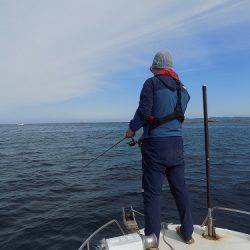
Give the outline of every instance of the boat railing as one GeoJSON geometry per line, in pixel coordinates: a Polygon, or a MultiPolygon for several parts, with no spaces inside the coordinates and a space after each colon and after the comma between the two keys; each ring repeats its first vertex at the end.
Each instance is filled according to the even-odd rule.
{"type": "MultiPolygon", "coordinates": [[[[117,220],[111,220],[99,228],[87,238],[84,242],[80,247],[79,250],[81,250],[85,249],[90,250],[90,242],[98,233],[112,224],[115,224],[123,235],[125,235],[125,233],[121,226],[117,220]]],[[[216,206],[218,207],[213,207],[211,210],[212,214],[215,210],[219,210],[231,212],[248,215],[250,215],[250,212],[242,210],[235,209],[223,207],[216,206]]],[[[203,228],[206,224],[208,219],[208,214],[205,219],[201,225],[203,228]]],[[[133,209],[131,209],[133,212],[139,215],[143,216],[145,215],[133,209]]]]}
{"type": "MultiPolygon", "coordinates": [[[[235,209],[223,207],[215,206],[217,207],[213,207],[211,210],[211,212],[212,214],[214,210],[219,210],[231,212],[243,214],[248,215],[250,215],[250,212],[242,210],[235,209]]],[[[202,227],[206,225],[208,219],[208,215],[207,215],[201,226],[202,226],[202,227]]]]}
{"type": "Polygon", "coordinates": [[[83,249],[87,248],[87,250],[90,250],[90,242],[92,238],[98,234],[98,233],[112,224],[118,225],[117,226],[123,235],[125,235],[125,234],[121,226],[118,222],[117,220],[112,220],[108,222],[99,228],[87,238],[84,242],[80,247],[79,250],[83,250],[83,249]]]}
{"type": "MultiPolygon", "coordinates": [[[[242,210],[229,208],[217,206],[215,208],[214,206],[211,210],[212,214],[214,210],[221,210],[231,212],[243,214],[248,215],[250,215],[250,212],[242,210]]],[[[208,214],[205,219],[201,225],[203,228],[206,225],[208,217],[208,214]]],[[[132,210],[133,212],[139,215],[143,216],[145,215],[140,212],[133,209],[132,210]]]]}

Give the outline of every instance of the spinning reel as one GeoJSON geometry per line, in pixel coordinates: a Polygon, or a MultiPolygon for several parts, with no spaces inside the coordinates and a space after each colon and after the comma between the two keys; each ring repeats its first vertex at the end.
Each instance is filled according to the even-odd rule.
{"type": "Polygon", "coordinates": [[[135,140],[134,139],[133,137],[130,142],[127,143],[128,145],[132,147],[136,145],[137,144],[139,143],[135,140]]]}

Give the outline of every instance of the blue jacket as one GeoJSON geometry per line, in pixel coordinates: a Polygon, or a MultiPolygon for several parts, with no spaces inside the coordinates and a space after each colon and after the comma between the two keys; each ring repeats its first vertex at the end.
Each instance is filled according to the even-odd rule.
{"type": "MultiPolygon", "coordinates": [[[[157,137],[161,137],[182,136],[181,123],[176,119],[151,130],[149,134],[149,126],[145,122],[141,114],[147,117],[147,116],[151,115],[158,118],[163,117],[174,112],[175,107],[177,102],[177,94],[176,87],[177,89],[176,81],[171,77],[167,75],[160,75],[152,77],[146,80],[144,84],[140,95],[140,99],[139,106],[135,114],[133,119],[130,121],[129,126],[132,131],[136,131],[143,127],[143,137],[146,138],[157,137]],[[165,85],[158,79],[159,78],[164,81],[165,85]]],[[[190,97],[187,91],[183,85],[182,88],[182,108],[184,113],[188,104],[190,97]]]]}

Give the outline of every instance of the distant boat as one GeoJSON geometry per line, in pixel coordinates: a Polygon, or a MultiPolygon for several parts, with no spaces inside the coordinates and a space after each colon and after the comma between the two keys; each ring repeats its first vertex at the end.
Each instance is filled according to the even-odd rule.
{"type": "Polygon", "coordinates": [[[24,126],[24,123],[18,123],[17,126],[24,126]]]}

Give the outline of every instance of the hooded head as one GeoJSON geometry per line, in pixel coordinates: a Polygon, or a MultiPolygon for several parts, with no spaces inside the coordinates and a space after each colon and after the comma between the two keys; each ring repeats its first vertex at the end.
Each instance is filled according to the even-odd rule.
{"type": "Polygon", "coordinates": [[[173,67],[173,62],[172,57],[169,52],[165,51],[158,51],[154,57],[150,70],[152,71],[154,69],[169,69],[173,67]]]}

